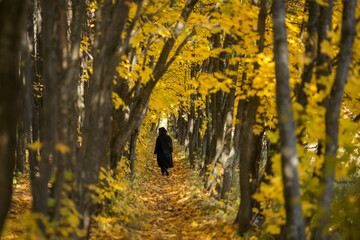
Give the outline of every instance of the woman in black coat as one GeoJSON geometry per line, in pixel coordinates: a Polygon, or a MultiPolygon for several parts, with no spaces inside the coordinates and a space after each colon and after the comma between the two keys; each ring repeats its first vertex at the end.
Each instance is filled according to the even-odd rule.
{"type": "Polygon", "coordinates": [[[153,154],[157,154],[157,161],[158,165],[161,169],[162,175],[166,174],[167,176],[169,175],[168,168],[169,168],[173,167],[172,152],[173,152],[172,141],[171,137],[168,135],[166,130],[164,127],[160,127],[162,128],[159,128],[159,136],[157,137],[155,150],[153,154]]]}

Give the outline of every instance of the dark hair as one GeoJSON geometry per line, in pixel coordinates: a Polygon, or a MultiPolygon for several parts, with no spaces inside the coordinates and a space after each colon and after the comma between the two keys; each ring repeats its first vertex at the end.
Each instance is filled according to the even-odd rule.
{"type": "Polygon", "coordinates": [[[159,128],[159,133],[162,135],[166,135],[167,131],[164,127],[160,127],[162,128],[159,128]]]}

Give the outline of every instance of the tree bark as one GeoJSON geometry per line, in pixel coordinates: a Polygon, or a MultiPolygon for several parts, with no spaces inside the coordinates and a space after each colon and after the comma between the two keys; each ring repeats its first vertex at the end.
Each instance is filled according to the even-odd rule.
{"type": "Polygon", "coordinates": [[[149,102],[148,102],[146,107],[146,111],[144,111],[142,116],[141,117],[138,127],[136,128],[134,132],[131,136],[130,147],[130,160],[129,158],[131,174],[135,173],[134,172],[134,166],[136,155],[136,145],[140,132],[143,121],[146,115],[146,114],[148,107],[149,102]]]}
{"type": "Polygon", "coordinates": [[[310,83],[313,74],[313,70],[315,61],[316,39],[317,29],[319,14],[319,4],[314,0],[307,0],[307,4],[309,5],[309,17],[308,21],[306,25],[307,32],[307,36],[305,38],[305,57],[310,59],[310,63],[304,65],[304,69],[301,78],[301,84],[296,88],[297,101],[303,106],[304,110],[307,104],[308,100],[305,91],[305,85],[310,83]]]}
{"type": "MultiPolygon", "coordinates": [[[[58,162],[56,162],[56,178],[53,189],[55,201],[55,206],[53,212],[53,220],[57,222],[60,218],[60,213],[61,203],[63,196],[71,196],[75,189],[68,190],[64,190],[63,186],[66,181],[68,182],[75,179],[76,169],[80,166],[76,166],[80,163],[76,161],[77,153],[77,132],[78,123],[77,123],[79,114],[78,109],[74,103],[77,99],[77,95],[80,72],[80,44],[82,37],[82,25],[84,24],[85,8],[86,7],[85,2],[78,0],[72,0],[71,5],[67,6],[63,5],[64,9],[71,9],[71,11],[64,11],[64,15],[61,16],[70,23],[71,34],[68,40],[62,38],[61,44],[63,51],[63,61],[67,63],[67,67],[63,71],[63,77],[59,80],[57,88],[59,92],[58,105],[59,107],[57,128],[58,142],[62,144],[68,150],[58,153],[58,162]],[[65,177],[65,173],[73,178],[65,177]],[[70,49],[68,50],[68,44],[70,44],[70,49]],[[64,16],[66,12],[68,17],[64,16]]],[[[66,22],[62,21],[63,29],[66,29],[66,22]]],[[[66,36],[66,31],[61,34],[66,36]]]]}
{"type": "MultiPolygon", "coordinates": [[[[236,88],[230,88],[230,92],[228,95],[226,103],[224,110],[223,115],[225,119],[225,132],[224,139],[223,150],[221,154],[220,161],[219,161],[224,171],[220,179],[220,184],[217,185],[217,190],[220,199],[227,199],[229,190],[230,190],[233,178],[233,173],[236,160],[238,156],[238,151],[235,151],[235,146],[237,142],[235,144],[235,139],[238,135],[237,130],[240,131],[236,127],[239,123],[236,124],[235,129],[234,138],[232,135],[234,131],[233,130],[234,107],[235,101],[235,96],[236,88]]],[[[232,65],[228,68],[233,71],[238,71],[238,64],[236,65],[232,65]]],[[[237,84],[237,76],[233,76],[232,78],[234,86],[237,84]]]]}
{"type": "Polygon", "coordinates": [[[15,161],[16,133],[16,125],[21,115],[19,113],[19,99],[23,96],[20,96],[20,81],[18,73],[19,69],[19,54],[21,43],[24,15],[26,5],[26,1],[20,0],[4,0],[0,2],[0,87],[0,174],[0,234],[1,234],[10,203],[12,192],[12,180],[15,161]]]}
{"type": "Polygon", "coordinates": [[[320,6],[320,13],[318,23],[318,38],[317,47],[316,70],[316,77],[317,81],[318,91],[321,91],[325,89],[326,84],[321,81],[326,81],[326,77],[331,74],[331,58],[328,54],[321,52],[321,44],[325,41],[331,42],[331,37],[327,35],[332,29],[333,0],[327,0],[327,6],[320,6]]]}
{"type": "Polygon", "coordinates": [[[195,121],[196,123],[195,110],[194,101],[195,96],[191,94],[190,99],[190,114],[188,114],[189,124],[189,131],[188,135],[189,141],[188,147],[189,151],[188,160],[189,158],[190,166],[191,168],[195,168],[195,164],[196,148],[195,144],[196,136],[196,130],[195,121]]]}
{"type": "MultiPolygon", "coordinates": [[[[253,133],[253,128],[256,123],[256,115],[260,100],[258,96],[249,97],[248,103],[241,103],[247,106],[245,112],[243,108],[243,114],[242,124],[240,132],[240,165],[239,163],[240,171],[240,184],[241,200],[237,216],[235,222],[238,222],[238,230],[243,233],[247,232],[250,228],[250,223],[253,215],[252,208],[255,204],[252,195],[257,191],[258,181],[259,157],[261,153],[261,147],[261,135],[257,136],[253,133]]],[[[258,48],[258,52],[260,53],[264,52],[266,23],[266,18],[268,14],[269,4],[269,0],[261,0],[258,22],[258,32],[260,37],[257,42],[258,48]]],[[[259,65],[256,61],[254,64],[254,70],[259,69],[259,65]]],[[[246,79],[246,74],[244,74],[242,79],[246,79]]]]}
{"type": "Polygon", "coordinates": [[[259,100],[257,96],[255,96],[250,98],[246,108],[246,115],[244,115],[240,132],[240,159],[239,163],[240,171],[240,204],[237,216],[235,222],[239,223],[238,224],[238,230],[242,233],[246,233],[250,228],[250,223],[252,215],[252,211],[253,199],[252,200],[253,191],[251,181],[250,183],[251,176],[250,176],[255,157],[256,157],[256,137],[253,131],[254,126],[256,121],[256,116],[257,108],[259,104],[259,100]]]}
{"type": "MultiPolygon", "coordinates": [[[[17,135],[16,154],[16,164],[15,171],[18,173],[24,174],[26,171],[26,155],[25,136],[26,138],[25,131],[23,114],[20,114],[21,119],[18,123],[17,130],[17,135]]],[[[23,86],[21,86],[22,91],[23,90],[23,86]]],[[[23,91],[20,92],[23,93],[23,91]]]]}
{"type": "MultiPolygon", "coordinates": [[[[55,166],[58,162],[58,155],[55,150],[55,146],[58,142],[57,127],[59,111],[58,104],[59,91],[58,90],[58,85],[63,76],[64,69],[62,64],[64,59],[64,55],[67,51],[66,32],[66,21],[64,9],[66,5],[61,1],[40,1],[41,6],[42,32],[42,48],[44,86],[43,107],[40,116],[40,139],[43,145],[41,152],[41,160],[38,165],[39,169],[39,176],[35,176],[32,181],[33,187],[33,212],[40,213],[44,216],[48,216],[48,209],[49,189],[48,184],[55,166]]],[[[44,237],[46,234],[45,225],[39,218],[38,223],[44,237]]]]}
{"type": "Polygon", "coordinates": [[[287,33],[285,22],[286,13],[284,0],[274,0],[272,5],[273,17],[274,41],[275,75],[276,73],[276,96],[277,112],[279,124],[281,157],[282,167],[282,176],[284,188],[284,194],[286,215],[285,236],[286,239],[300,239],[305,240],[306,238],[305,229],[302,214],[302,207],[300,195],[300,187],[298,173],[298,160],[296,146],[296,141],[294,120],[292,111],[289,82],[289,65],[287,41],[287,33]]]}
{"type": "Polygon", "coordinates": [[[77,174],[80,178],[78,181],[79,190],[77,199],[78,203],[77,205],[78,211],[83,217],[81,221],[80,228],[85,230],[89,233],[91,218],[95,205],[90,195],[95,194],[89,187],[97,183],[101,162],[105,160],[107,143],[109,139],[110,129],[110,119],[112,107],[112,98],[113,78],[115,74],[115,68],[118,63],[117,59],[119,46],[119,39],[126,26],[129,12],[129,6],[123,1],[117,1],[113,4],[108,1],[104,1],[99,7],[97,14],[97,20],[93,53],[94,60],[93,67],[93,74],[89,81],[89,86],[87,98],[85,104],[85,110],[83,144],[79,157],[81,165],[77,174]]]}
{"type": "Polygon", "coordinates": [[[233,180],[235,165],[236,167],[236,162],[240,154],[240,134],[241,128],[240,119],[242,119],[244,101],[240,100],[238,103],[237,112],[236,118],[238,122],[235,125],[234,133],[232,140],[233,142],[226,162],[224,165],[224,173],[222,186],[221,193],[221,199],[227,200],[229,191],[230,191],[233,180]]]}

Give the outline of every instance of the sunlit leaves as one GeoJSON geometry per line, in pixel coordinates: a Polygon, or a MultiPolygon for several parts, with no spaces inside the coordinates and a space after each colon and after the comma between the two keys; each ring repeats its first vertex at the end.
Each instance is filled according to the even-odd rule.
{"type": "Polygon", "coordinates": [[[120,107],[124,110],[126,106],[124,102],[119,96],[117,93],[113,92],[112,93],[112,99],[115,109],[119,109],[120,107]]]}
{"type": "Polygon", "coordinates": [[[321,47],[321,53],[326,54],[330,56],[331,56],[332,52],[332,48],[330,42],[326,40],[325,39],[322,43],[321,41],[320,49],[321,47]]]}
{"type": "Polygon", "coordinates": [[[327,0],[316,0],[317,3],[322,6],[328,6],[328,4],[327,0]]]}
{"type": "Polygon", "coordinates": [[[62,143],[58,143],[55,145],[55,149],[63,154],[69,153],[70,152],[70,148],[66,145],[62,143]]]}
{"type": "Polygon", "coordinates": [[[34,151],[39,150],[43,147],[43,143],[39,142],[40,141],[36,141],[32,143],[30,145],[30,142],[27,146],[28,148],[34,151]]]}

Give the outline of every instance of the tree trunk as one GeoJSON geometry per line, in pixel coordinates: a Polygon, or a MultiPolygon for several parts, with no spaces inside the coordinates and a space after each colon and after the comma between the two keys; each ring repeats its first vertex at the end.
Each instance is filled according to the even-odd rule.
{"type": "Polygon", "coordinates": [[[241,125],[239,120],[242,118],[244,101],[240,100],[238,103],[237,113],[236,118],[238,120],[236,124],[235,125],[234,135],[232,139],[233,142],[226,162],[224,165],[224,171],[223,182],[221,192],[221,199],[227,200],[229,191],[230,191],[233,180],[235,165],[236,167],[236,162],[240,154],[240,133],[241,125]]]}
{"type": "Polygon", "coordinates": [[[305,57],[311,59],[309,64],[304,64],[304,68],[301,78],[302,76],[301,84],[296,88],[297,101],[304,107],[304,111],[308,101],[305,91],[305,85],[310,83],[313,74],[313,70],[315,61],[315,51],[316,47],[315,43],[316,39],[319,9],[319,4],[314,0],[307,0],[307,4],[309,5],[309,17],[308,21],[306,25],[307,33],[305,40],[305,57]]]}
{"type": "Polygon", "coordinates": [[[287,33],[285,22],[286,13],[284,0],[273,0],[272,10],[273,14],[274,42],[275,73],[276,75],[276,98],[278,121],[279,121],[280,143],[283,181],[286,216],[285,235],[285,239],[299,239],[306,240],[305,228],[302,215],[302,207],[300,195],[300,187],[298,173],[298,160],[296,146],[296,141],[294,120],[292,111],[289,82],[289,66],[287,42],[287,33]]]}
{"type": "Polygon", "coordinates": [[[188,135],[189,141],[188,147],[189,151],[188,159],[189,157],[190,166],[191,168],[195,168],[195,164],[196,148],[195,144],[196,136],[196,130],[195,123],[196,119],[195,115],[194,96],[190,96],[191,100],[190,107],[190,114],[188,114],[189,124],[189,131],[188,135]]]}
{"type": "Polygon", "coordinates": [[[134,172],[134,166],[136,155],[136,146],[139,134],[140,134],[141,127],[144,119],[145,118],[148,107],[149,102],[148,102],[146,107],[146,111],[144,111],[142,116],[141,117],[140,122],[138,126],[135,130],[131,137],[130,146],[130,155],[129,159],[131,174],[135,173],[134,172]]]}
{"type": "Polygon", "coordinates": [[[19,108],[20,89],[20,82],[18,73],[19,69],[19,54],[22,36],[21,31],[23,27],[24,12],[26,5],[26,1],[20,0],[4,0],[0,2],[0,87],[0,174],[0,234],[1,233],[10,203],[12,192],[12,180],[15,161],[16,133],[16,125],[20,117],[19,108]]]}
{"type": "MultiPolygon", "coordinates": [[[[83,1],[73,0],[70,7],[63,5],[64,9],[72,9],[67,14],[71,29],[70,44],[71,47],[67,53],[63,58],[67,63],[68,68],[64,69],[63,77],[59,80],[58,84],[59,96],[58,101],[59,111],[57,128],[58,142],[62,144],[63,148],[58,155],[58,162],[56,162],[56,179],[52,190],[54,191],[55,205],[53,212],[53,220],[58,222],[60,218],[60,213],[61,203],[63,196],[70,196],[74,189],[66,190],[63,187],[64,183],[76,179],[74,178],[65,177],[65,173],[68,176],[75,176],[78,162],[76,160],[77,154],[77,144],[78,110],[74,103],[77,99],[78,81],[80,74],[80,46],[82,25],[84,22],[85,9],[86,5],[83,1]]],[[[64,38],[61,44],[64,50],[68,44],[64,38]]],[[[61,34],[66,36],[66,31],[61,34]]],[[[66,20],[66,15],[62,17],[66,20]]],[[[61,24],[65,25],[65,21],[61,24]]],[[[67,29],[64,25],[63,29],[67,29]]]]}
{"type": "Polygon", "coordinates": [[[210,119],[211,119],[211,115],[210,98],[208,94],[206,97],[206,107],[205,107],[207,123],[205,135],[204,139],[204,143],[203,152],[204,160],[202,166],[202,172],[206,172],[207,170],[207,165],[210,164],[210,157],[211,141],[212,125],[210,119]]]}
{"type": "MultiPolygon", "coordinates": [[[[63,76],[62,60],[63,60],[62,52],[64,45],[66,50],[66,43],[62,43],[63,36],[67,36],[65,27],[66,23],[62,11],[66,7],[57,1],[40,1],[41,5],[42,33],[42,49],[44,62],[43,66],[44,88],[43,107],[40,116],[40,139],[43,145],[41,152],[41,160],[38,165],[39,169],[39,174],[33,180],[33,212],[42,214],[44,217],[48,216],[48,209],[49,189],[48,184],[55,165],[58,161],[58,156],[55,151],[55,146],[58,141],[57,137],[58,103],[57,104],[59,93],[57,89],[59,81],[63,76]]],[[[45,237],[46,234],[46,227],[42,220],[38,219],[38,225],[45,237]]]]}
{"type": "Polygon", "coordinates": [[[259,104],[259,100],[257,96],[250,98],[246,108],[247,113],[243,120],[240,132],[240,160],[239,164],[240,170],[240,190],[241,194],[239,210],[235,222],[239,223],[238,224],[238,230],[242,233],[246,233],[250,228],[250,223],[252,215],[252,211],[253,199],[252,200],[253,191],[251,181],[250,182],[251,176],[252,166],[254,166],[256,157],[256,137],[253,131],[253,128],[256,122],[256,117],[257,109],[259,104]]]}
{"type": "MultiPolygon", "coordinates": [[[[43,57],[42,54],[42,40],[41,36],[42,32],[41,16],[40,11],[39,0],[33,0],[31,8],[28,10],[33,12],[29,17],[33,22],[33,32],[29,30],[29,41],[28,45],[33,47],[30,52],[31,56],[31,65],[28,65],[33,71],[32,75],[28,74],[28,84],[29,98],[32,100],[28,103],[31,107],[31,141],[28,141],[34,143],[40,140],[40,116],[42,99],[42,95],[43,89],[39,86],[44,85],[43,80],[40,76],[43,76],[43,66],[42,61],[38,60],[43,57]]],[[[38,169],[38,160],[40,157],[40,150],[30,150],[29,159],[29,167],[31,184],[32,196],[36,195],[34,183],[35,183],[35,179],[38,169]]],[[[34,200],[31,207],[34,208],[34,200]]],[[[30,133],[30,125],[28,130],[30,133]]]]}
{"type": "Polygon", "coordinates": [[[118,0],[113,6],[110,2],[104,2],[102,6],[98,9],[98,20],[93,54],[94,58],[93,73],[91,80],[90,78],[87,100],[85,104],[84,135],[83,147],[81,157],[81,172],[77,173],[82,175],[79,185],[78,211],[83,217],[80,227],[88,232],[90,227],[91,217],[95,204],[91,199],[92,192],[88,187],[97,183],[101,162],[105,160],[105,151],[110,131],[110,118],[112,106],[112,97],[111,99],[114,71],[114,63],[108,64],[114,50],[116,45],[116,38],[111,39],[113,35],[120,34],[124,28],[129,10],[128,6],[122,5],[118,0]],[[112,8],[117,9],[118,15],[113,16],[112,8]],[[116,24],[118,30],[112,31],[116,24]],[[118,10],[121,4],[122,10],[118,10]],[[110,18],[114,21],[109,22],[110,18]],[[103,26],[109,25],[109,28],[103,26]],[[101,37],[98,33],[101,32],[101,37]]]}
{"type": "MultiPolygon", "coordinates": [[[[225,125],[225,132],[224,137],[223,150],[219,161],[224,171],[220,178],[220,184],[217,184],[217,191],[219,194],[219,199],[227,199],[227,194],[230,189],[232,181],[233,171],[234,170],[233,166],[235,166],[234,161],[236,161],[237,157],[234,147],[235,143],[234,143],[232,135],[233,131],[233,120],[235,99],[235,95],[236,89],[232,88],[228,94],[227,99],[223,113],[225,125]],[[231,142],[233,143],[231,147],[231,142]]],[[[233,71],[237,71],[239,67],[232,65],[228,68],[233,71]]],[[[237,76],[232,77],[234,86],[236,86],[237,80],[237,76]]]]}
{"type": "Polygon", "coordinates": [[[328,34],[332,29],[332,16],[333,0],[327,0],[327,6],[320,6],[320,10],[318,30],[317,54],[316,65],[316,77],[317,81],[318,91],[324,91],[326,84],[322,82],[327,80],[325,78],[331,74],[331,58],[328,54],[321,51],[321,44],[325,41],[331,42],[331,38],[328,34]]]}
{"type": "Polygon", "coordinates": [[[322,176],[320,179],[322,189],[320,197],[318,226],[313,230],[312,239],[322,240],[328,239],[329,236],[325,228],[327,227],[333,190],[333,185],[335,172],[336,158],[338,145],[339,123],[340,111],[342,99],[350,65],[353,42],[356,34],[356,25],[355,12],[357,0],[344,0],[343,2],[344,6],[342,24],[342,29],[340,46],[339,59],[334,82],[331,91],[329,98],[326,101],[326,112],[325,116],[326,128],[326,133],[325,158],[322,170],[322,176]]]}
{"type": "MultiPolygon", "coordinates": [[[[25,131],[23,114],[20,114],[21,118],[17,126],[17,135],[16,154],[16,164],[15,171],[18,173],[24,174],[26,171],[26,161],[25,136],[26,138],[25,131]]],[[[23,89],[23,86],[21,86],[21,89],[23,89]]],[[[23,93],[23,91],[20,92],[23,93]]]]}
{"type": "MultiPolygon", "coordinates": [[[[23,59],[25,63],[23,69],[24,67],[24,89],[23,87],[24,101],[24,129],[26,137],[26,143],[28,144],[32,143],[32,131],[31,127],[33,115],[33,107],[34,101],[33,84],[35,79],[34,68],[34,62],[31,56],[35,56],[34,45],[34,15],[34,5],[33,1],[29,1],[26,10],[26,28],[24,32],[24,36],[22,40],[22,53],[23,59]]],[[[30,178],[31,181],[35,176],[31,176],[34,170],[30,171],[30,163],[34,161],[33,157],[35,153],[29,149],[28,154],[30,178]]]]}

